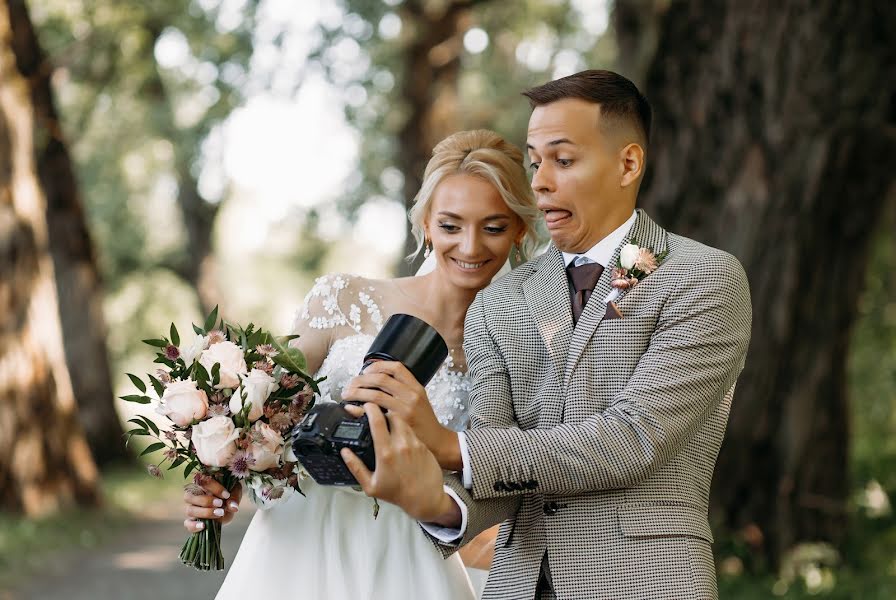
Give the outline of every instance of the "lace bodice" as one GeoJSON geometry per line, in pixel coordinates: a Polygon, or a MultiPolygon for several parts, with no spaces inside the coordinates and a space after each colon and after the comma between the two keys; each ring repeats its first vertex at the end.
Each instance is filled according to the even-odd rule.
{"type": "MultiPolygon", "coordinates": [[[[375,282],[354,276],[330,275],[317,279],[298,314],[294,330],[301,335],[317,338],[328,332],[329,345],[325,357],[315,377],[327,377],[321,384],[321,401],[340,401],[343,388],[360,371],[364,355],[377,333],[394,310],[390,310],[389,294],[384,292],[375,282]]],[[[439,423],[460,432],[466,427],[469,414],[470,377],[455,368],[451,355],[425,388],[439,423]]]]}

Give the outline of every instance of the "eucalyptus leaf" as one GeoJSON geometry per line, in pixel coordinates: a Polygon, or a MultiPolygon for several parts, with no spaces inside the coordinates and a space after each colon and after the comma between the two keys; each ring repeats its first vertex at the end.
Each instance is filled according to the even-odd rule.
{"type": "Polygon", "coordinates": [[[127,373],[126,375],[130,378],[131,382],[135,385],[141,393],[145,393],[147,388],[142,380],[133,374],[127,373]]]}
{"type": "Polygon", "coordinates": [[[217,304],[207,317],[205,321],[204,326],[206,332],[210,331],[214,328],[217,321],[218,315],[218,308],[217,304]]]}
{"type": "Polygon", "coordinates": [[[177,329],[174,323],[171,323],[170,330],[171,341],[174,346],[180,346],[180,337],[177,329]]]}
{"type": "Polygon", "coordinates": [[[141,341],[148,345],[155,347],[164,348],[168,345],[168,341],[165,339],[145,339],[141,341]]]}
{"type": "Polygon", "coordinates": [[[148,446],[141,452],[139,456],[143,456],[150,453],[157,451],[166,447],[165,443],[160,442],[156,442],[148,446]]]}
{"type": "Polygon", "coordinates": [[[125,396],[121,396],[120,398],[125,401],[130,402],[142,404],[149,404],[152,399],[146,396],[138,395],[127,395],[125,396]]]}

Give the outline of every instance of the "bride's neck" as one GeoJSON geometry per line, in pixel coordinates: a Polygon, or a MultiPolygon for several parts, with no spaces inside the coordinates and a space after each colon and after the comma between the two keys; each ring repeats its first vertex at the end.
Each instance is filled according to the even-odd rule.
{"type": "Polygon", "coordinates": [[[459,287],[452,284],[445,277],[439,277],[436,271],[415,278],[417,300],[420,305],[426,308],[435,327],[446,332],[458,331],[462,334],[464,320],[469,307],[478,291],[459,287]]]}

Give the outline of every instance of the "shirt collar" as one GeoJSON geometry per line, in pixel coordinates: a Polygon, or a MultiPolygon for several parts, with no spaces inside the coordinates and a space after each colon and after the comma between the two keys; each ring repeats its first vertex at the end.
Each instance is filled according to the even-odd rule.
{"type": "Polygon", "coordinates": [[[594,246],[586,252],[579,254],[575,254],[563,252],[564,264],[567,268],[578,256],[584,256],[606,268],[614,252],[630,230],[636,219],[637,214],[634,210],[632,215],[621,225],[601,240],[594,246]]]}

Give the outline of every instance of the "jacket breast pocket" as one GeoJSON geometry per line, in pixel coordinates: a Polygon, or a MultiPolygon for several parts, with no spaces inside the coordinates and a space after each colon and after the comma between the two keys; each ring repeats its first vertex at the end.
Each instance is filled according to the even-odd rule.
{"type": "Polygon", "coordinates": [[[606,367],[616,368],[629,373],[633,370],[642,355],[647,349],[655,327],[656,320],[654,316],[634,316],[618,319],[604,319],[600,324],[590,342],[600,364],[606,367]]]}

